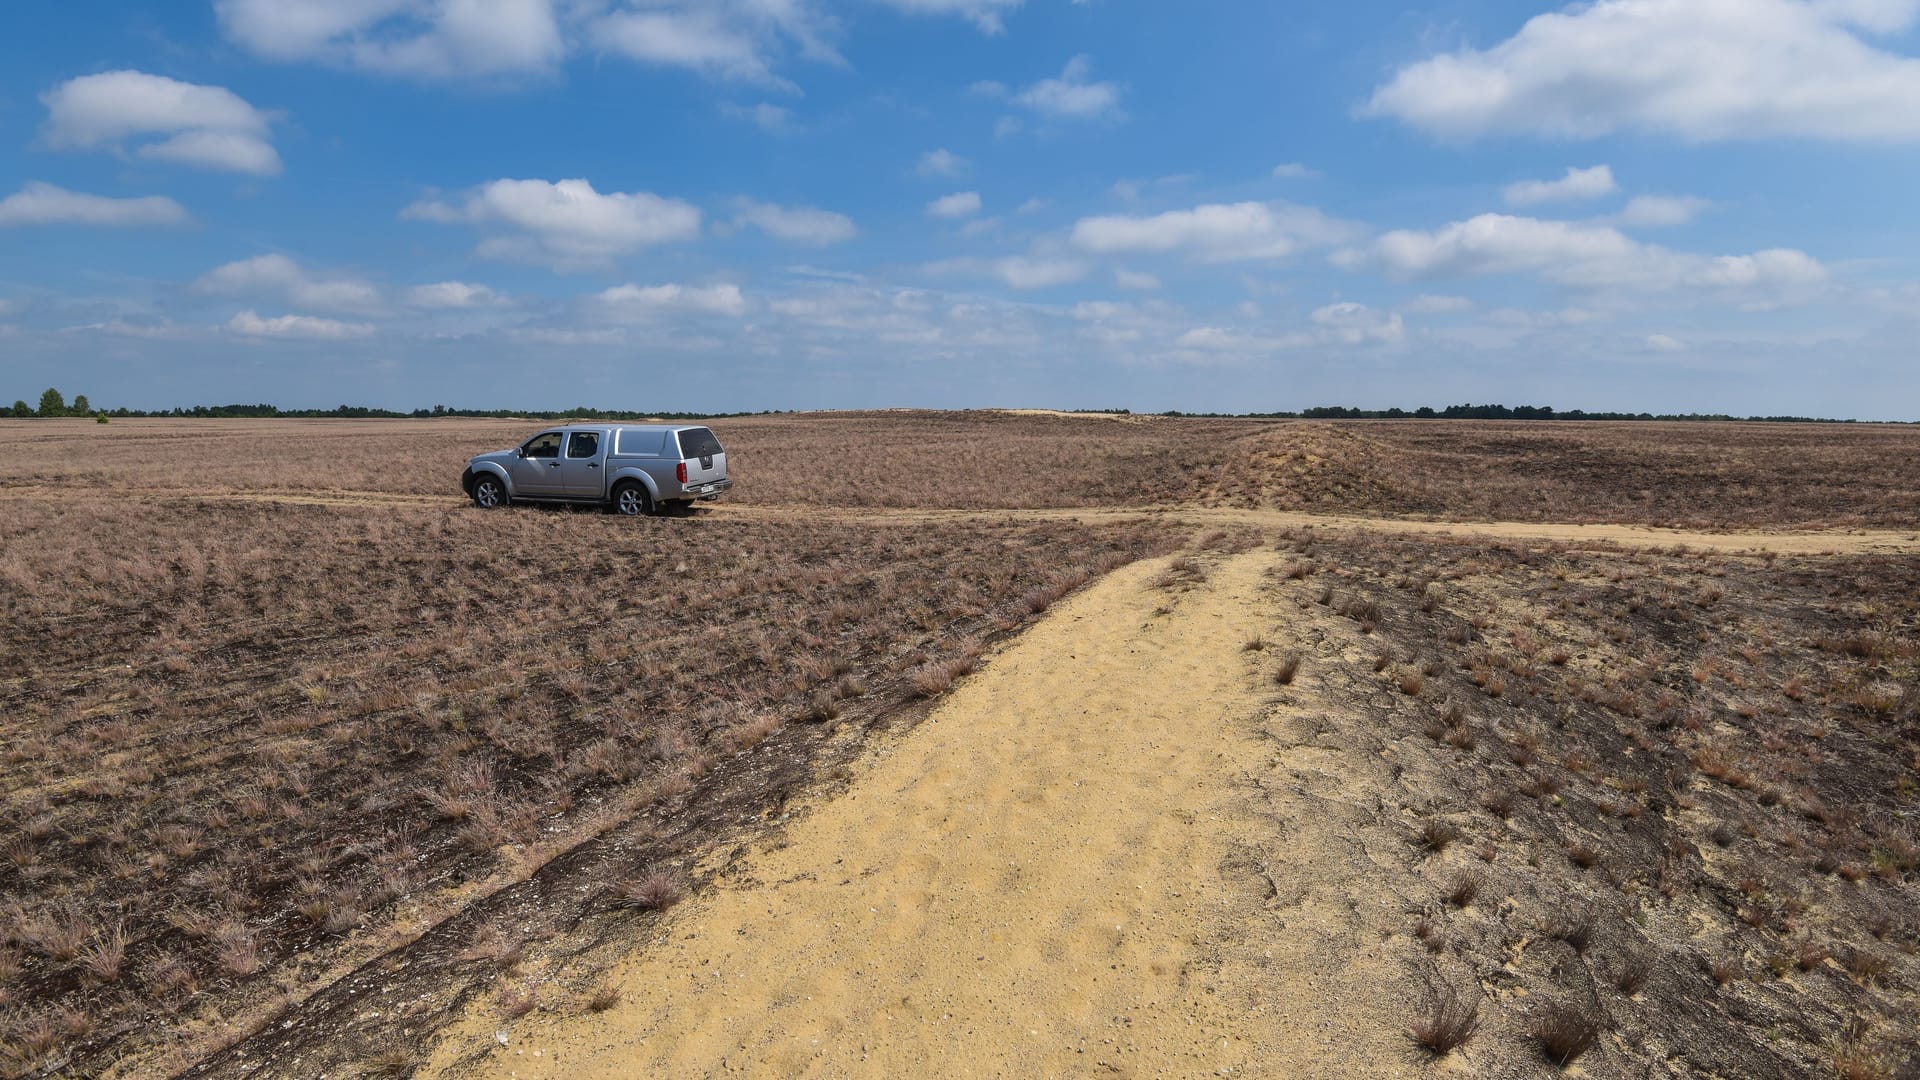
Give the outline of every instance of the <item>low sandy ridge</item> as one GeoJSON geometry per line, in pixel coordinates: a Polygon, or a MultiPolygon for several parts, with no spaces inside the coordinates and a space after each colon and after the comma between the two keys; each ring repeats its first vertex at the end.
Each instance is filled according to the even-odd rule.
{"type": "Polygon", "coordinates": [[[1367,898],[1349,861],[1300,856],[1349,846],[1338,813],[1288,815],[1286,855],[1272,853],[1277,806],[1257,781],[1279,765],[1269,726],[1278,709],[1245,642],[1273,629],[1261,575],[1280,556],[1262,551],[1227,558],[1177,601],[1153,586],[1166,561],[1132,564],[1065,601],[947,696],[925,722],[871,751],[849,788],[727,862],[711,886],[669,913],[614,972],[622,1002],[605,1013],[543,1009],[509,1024],[487,1001],[450,1032],[424,1074],[466,1077],[1255,1075],[1392,1077],[1419,1071],[1391,999],[1404,995],[1405,975],[1383,941],[1392,913],[1367,898]]]}

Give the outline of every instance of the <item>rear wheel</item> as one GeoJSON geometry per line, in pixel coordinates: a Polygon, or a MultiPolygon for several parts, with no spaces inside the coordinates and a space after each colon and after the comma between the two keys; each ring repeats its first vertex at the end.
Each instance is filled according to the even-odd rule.
{"type": "Polygon", "coordinates": [[[507,504],[508,498],[504,485],[499,479],[490,475],[483,475],[475,479],[470,496],[475,506],[482,509],[495,509],[507,504]]]}
{"type": "Polygon", "coordinates": [[[615,490],[611,506],[615,513],[625,516],[643,516],[652,514],[654,510],[652,501],[645,487],[638,483],[629,481],[618,486],[615,490]]]}

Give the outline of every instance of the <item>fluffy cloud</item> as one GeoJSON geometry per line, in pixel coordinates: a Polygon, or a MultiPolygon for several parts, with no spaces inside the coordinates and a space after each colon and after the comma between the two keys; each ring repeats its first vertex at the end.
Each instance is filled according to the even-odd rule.
{"type": "Polygon", "coordinates": [[[1114,273],[1115,282],[1118,287],[1136,290],[1158,290],[1161,286],[1161,282],[1157,277],[1149,273],[1133,271],[1125,268],[1115,268],[1114,273]]]}
{"type": "Polygon", "coordinates": [[[0,201],[0,227],[32,225],[147,226],[181,224],[189,219],[186,211],[172,199],[159,196],[115,198],[73,192],[43,182],[29,182],[18,192],[0,201]]]}
{"type": "Polygon", "coordinates": [[[997,34],[1004,32],[1001,13],[1020,7],[1024,0],[878,0],[883,4],[906,13],[921,15],[947,15],[963,17],[971,21],[984,33],[997,34]]]}
{"type": "Polygon", "coordinates": [[[1448,314],[1469,311],[1474,307],[1473,301],[1465,297],[1458,296],[1422,294],[1402,305],[1402,310],[1416,314],[1448,314]]]}
{"type": "Polygon", "coordinates": [[[407,303],[414,308],[450,310],[496,306],[508,302],[504,296],[487,286],[454,281],[447,281],[416,286],[408,291],[407,303]]]}
{"type": "Polygon", "coordinates": [[[45,132],[49,144],[57,148],[121,148],[128,140],[141,140],[132,152],[139,157],[256,175],[277,175],[282,169],[281,159],[268,140],[268,116],[225,88],[193,84],[131,70],[122,70],[75,78],[41,95],[49,113],[45,132]]]}
{"type": "Polygon", "coordinates": [[[692,204],[647,193],[598,193],[584,178],[558,181],[500,179],[484,185],[456,204],[434,199],[417,202],[402,211],[402,218],[443,223],[465,223],[508,232],[485,239],[479,248],[481,255],[541,262],[561,270],[604,265],[613,257],[658,244],[694,239],[700,234],[701,214],[692,204]]]}
{"type": "Polygon", "coordinates": [[[644,63],[689,69],[715,79],[750,82],[791,90],[793,85],[773,72],[776,61],[790,49],[812,60],[839,64],[843,62],[830,42],[837,25],[804,0],[651,0],[621,5],[592,17],[585,25],[589,39],[598,48],[644,63]]]}
{"type": "Polygon", "coordinates": [[[321,61],[386,73],[432,78],[541,72],[552,68],[566,51],[553,0],[440,0],[432,5],[413,0],[215,0],[215,12],[224,35],[236,44],[268,59],[321,61]]]}
{"type": "Polygon", "coordinates": [[[1023,290],[1045,288],[1077,282],[1086,276],[1089,267],[1083,262],[1075,259],[1041,256],[1010,256],[993,262],[993,274],[1010,287],[1023,290]]]}
{"type": "Polygon", "coordinates": [[[841,214],[809,207],[783,207],[744,199],[739,202],[739,212],[734,221],[737,226],[754,226],[784,241],[813,246],[827,246],[852,239],[858,231],[851,219],[841,214]]]}
{"type": "Polygon", "coordinates": [[[786,133],[793,130],[793,119],[791,109],[762,102],[749,107],[728,103],[721,104],[720,109],[727,116],[753,124],[764,131],[772,133],[786,133]]]}
{"type": "Polygon", "coordinates": [[[926,206],[926,213],[938,217],[953,218],[964,217],[979,213],[982,208],[982,201],[977,192],[968,191],[951,194],[935,199],[926,206]]]}
{"type": "Polygon", "coordinates": [[[1393,117],[1444,138],[1522,133],[1587,139],[1623,130],[1655,131],[1701,140],[1787,135],[1832,139],[1920,139],[1920,61],[1869,46],[1860,35],[1909,29],[1920,7],[1911,0],[1599,0],[1531,18],[1513,37],[1487,50],[1465,49],[1406,66],[1371,96],[1366,112],[1393,117]]]}
{"type": "Polygon", "coordinates": [[[630,283],[605,290],[594,298],[603,316],[618,321],[644,321],[663,314],[678,313],[736,316],[746,312],[746,301],[737,285],[685,286],[675,283],[640,287],[630,283]]]}
{"type": "Polygon", "coordinates": [[[948,177],[955,176],[966,170],[969,165],[969,160],[942,148],[929,151],[922,155],[916,168],[917,174],[923,177],[948,177]]]}
{"type": "Polygon", "coordinates": [[[379,291],[367,282],[345,277],[315,278],[294,260],[282,254],[268,254],[224,264],[205,274],[194,283],[195,290],[222,295],[274,296],[302,308],[359,313],[377,313],[383,306],[379,291]]]}
{"type": "Polygon", "coordinates": [[[1318,172],[1302,163],[1292,162],[1276,165],[1271,171],[1271,176],[1280,179],[1306,179],[1318,176],[1318,172]]]}
{"type": "Polygon", "coordinates": [[[1313,209],[1280,202],[1247,202],[1234,204],[1211,204],[1149,216],[1114,215],[1085,218],[1075,224],[1071,236],[1074,246],[1093,254],[1184,253],[1198,260],[1214,262],[1284,258],[1306,248],[1343,242],[1353,236],[1353,228],[1313,209]]]}
{"type": "Polygon", "coordinates": [[[1041,80],[1011,98],[1012,102],[1044,116],[1057,119],[1088,120],[1106,118],[1118,119],[1121,115],[1119,104],[1122,91],[1117,83],[1090,81],[1091,58],[1084,54],[1070,59],[1059,77],[1041,80]]]}
{"type": "Polygon", "coordinates": [[[1379,312],[1359,303],[1343,302],[1322,307],[1311,313],[1310,320],[1320,331],[1320,339],[1326,342],[1355,346],[1370,344],[1399,344],[1405,337],[1403,321],[1398,313],[1379,312]]]}
{"type": "Polygon", "coordinates": [[[1616,192],[1618,187],[1610,167],[1604,164],[1585,169],[1569,167],[1563,179],[1548,181],[1534,180],[1518,182],[1507,186],[1502,193],[1509,206],[1527,206],[1550,202],[1594,199],[1616,192]]]}
{"type": "Polygon", "coordinates": [[[349,323],[303,315],[286,315],[270,318],[263,318],[250,308],[237,314],[225,326],[230,331],[247,337],[322,340],[343,340],[370,336],[376,331],[372,325],[361,323],[349,323]]]}
{"type": "Polygon", "coordinates": [[[1662,227],[1688,224],[1701,212],[1711,207],[1711,201],[1689,196],[1637,196],[1631,200],[1623,210],[1612,219],[1619,224],[1632,227],[1662,227]]]}
{"type": "Polygon", "coordinates": [[[1645,345],[1652,350],[1662,352],[1677,352],[1684,351],[1688,348],[1686,344],[1677,339],[1665,334],[1655,334],[1645,337],[1645,345]]]}
{"type": "Polygon", "coordinates": [[[1400,230],[1378,237],[1369,252],[1343,252],[1335,261],[1350,268],[1374,264],[1396,278],[1428,279],[1533,272],[1552,282],[1572,286],[1653,291],[1686,288],[1717,290],[1800,290],[1826,282],[1830,272],[1806,253],[1778,248],[1748,255],[1712,257],[1678,252],[1635,241],[1612,227],[1493,214],[1487,214],[1431,232],[1400,230]]]}

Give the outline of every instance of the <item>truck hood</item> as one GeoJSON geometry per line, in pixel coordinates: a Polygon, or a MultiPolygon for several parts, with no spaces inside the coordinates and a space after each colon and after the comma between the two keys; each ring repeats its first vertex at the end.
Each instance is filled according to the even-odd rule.
{"type": "Polygon", "coordinates": [[[517,458],[517,447],[503,450],[492,451],[476,455],[469,460],[469,466],[490,462],[505,465],[517,458]]]}

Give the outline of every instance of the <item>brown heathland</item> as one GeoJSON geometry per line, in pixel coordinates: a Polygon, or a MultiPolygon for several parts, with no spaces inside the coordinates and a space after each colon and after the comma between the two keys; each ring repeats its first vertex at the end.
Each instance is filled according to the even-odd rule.
{"type": "MultiPolygon", "coordinates": [[[[1655,534],[1560,524],[1509,526],[1504,537],[1271,528],[1278,510],[1416,518],[1883,531],[1786,549],[1901,552],[1920,519],[1920,435],[1908,428],[1740,425],[1303,424],[1043,415],[876,413],[715,420],[741,482],[722,510],[675,522],[462,506],[455,481],[466,454],[509,444],[538,425],[487,421],[31,421],[0,424],[0,599],[7,629],[0,704],[0,1073],[311,1073],[351,1066],[404,1074],[425,1038],[459,1016],[533,1024],[570,1009],[652,1014],[643,990],[601,978],[622,952],[747,882],[725,853],[783,819],[787,799],[848,789],[887,813],[866,752],[882,730],[972,671],[982,650],[1111,568],[1188,543],[1173,560],[1114,580],[1136,627],[1217,610],[1232,639],[1182,632],[1190,651],[1147,666],[1214,663],[1238,679],[1209,738],[1234,729],[1269,748],[1179,798],[1246,810],[1213,854],[1172,856],[1162,869],[1250,901],[1228,928],[1168,917],[1153,948],[1190,947],[1184,973],[1236,1001],[1312,975],[1270,1026],[1227,1033],[1280,1048],[1338,1011],[1390,1037],[1397,1069],[1446,1044],[1479,1074],[1524,1075],[1544,1058],[1766,1077],[1914,1068],[1920,751],[1920,565],[1911,553],[1775,558],[1741,535],[1705,551],[1607,549],[1655,534]],[[1344,910],[1343,933],[1382,942],[1384,973],[1365,1003],[1321,977],[1335,961],[1287,934],[1344,910]]],[[[984,739],[968,750],[1020,781],[1010,740],[984,739]]],[[[1073,656],[1072,624],[1047,631],[1073,656]]]]}

